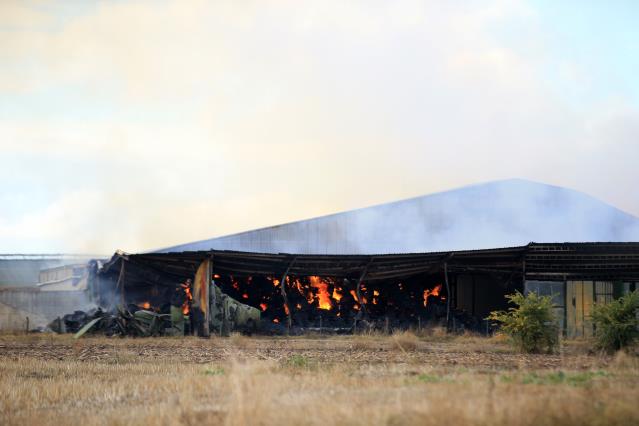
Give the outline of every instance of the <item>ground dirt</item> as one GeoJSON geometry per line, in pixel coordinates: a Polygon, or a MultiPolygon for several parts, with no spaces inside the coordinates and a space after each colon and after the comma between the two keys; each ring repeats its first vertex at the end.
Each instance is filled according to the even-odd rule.
{"type": "Polygon", "coordinates": [[[0,336],[0,424],[89,425],[126,424],[342,424],[347,425],[472,424],[491,425],[586,424],[639,424],[639,410],[635,409],[639,394],[639,362],[636,355],[623,353],[612,356],[588,352],[587,342],[566,342],[556,355],[524,355],[515,353],[505,341],[472,336],[416,336],[410,333],[391,336],[376,335],[354,336],[257,337],[169,338],[130,339],[94,337],[79,340],[57,335],[0,336]]]}

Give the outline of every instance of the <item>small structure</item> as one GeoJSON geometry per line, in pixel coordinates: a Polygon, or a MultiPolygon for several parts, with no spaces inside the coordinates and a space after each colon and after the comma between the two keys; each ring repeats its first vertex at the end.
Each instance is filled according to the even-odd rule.
{"type": "Polygon", "coordinates": [[[85,310],[93,306],[87,291],[87,281],[91,255],[45,254],[2,254],[0,260],[0,330],[9,331],[43,328],[52,320],[78,309],[85,310]]]}

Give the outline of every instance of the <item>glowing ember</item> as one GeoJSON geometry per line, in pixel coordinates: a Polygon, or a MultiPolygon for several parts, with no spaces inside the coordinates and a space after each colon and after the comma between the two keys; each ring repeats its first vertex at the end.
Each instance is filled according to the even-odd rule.
{"type": "Polygon", "coordinates": [[[280,281],[277,279],[273,279],[272,282],[275,287],[276,287],[279,285],[280,281]]]}
{"type": "Polygon", "coordinates": [[[329,310],[332,308],[332,304],[329,292],[328,291],[328,284],[321,279],[320,277],[316,276],[309,277],[311,287],[318,289],[317,290],[317,297],[319,304],[319,308],[325,310],[329,310]]]}
{"type": "Polygon", "coordinates": [[[247,293],[243,293],[245,294],[242,294],[242,298],[247,299],[249,298],[249,295],[247,293]]]}
{"type": "Polygon", "coordinates": [[[359,299],[358,298],[355,290],[350,290],[350,293],[355,301],[359,302],[359,299]]]}
{"type": "Polygon", "coordinates": [[[314,300],[315,299],[313,294],[310,291],[306,297],[307,301],[309,304],[313,304],[314,300]]]}
{"type": "Polygon", "coordinates": [[[193,298],[192,295],[191,290],[189,285],[185,284],[181,284],[181,286],[184,291],[186,296],[185,301],[182,306],[182,311],[184,315],[188,314],[190,310],[190,305],[193,298]]]}
{"type": "Polygon", "coordinates": [[[279,319],[278,318],[274,318],[273,321],[273,323],[279,323],[279,319]]]}
{"type": "Polygon", "coordinates": [[[220,275],[218,274],[214,274],[213,277],[215,279],[219,279],[220,277],[220,275]]]}
{"type": "Polygon", "coordinates": [[[144,309],[150,309],[151,306],[149,302],[144,302],[140,305],[138,305],[144,309]]]}
{"type": "Polygon", "coordinates": [[[262,311],[265,311],[267,308],[267,304],[263,303],[262,303],[259,305],[262,311]]]}
{"type": "MultiPolygon", "coordinates": [[[[342,296],[342,294],[338,292],[338,288],[337,287],[333,289],[332,298],[337,301],[339,302],[341,300],[342,296]]],[[[339,291],[343,290],[340,287],[339,291]]]]}
{"type": "Polygon", "coordinates": [[[423,298],[424,300],[423,304],[426,308],[428,301],[428,297],[431,296],[439,296],[442,286],[441,284],[437,284],[432,290],[425,289],[423,298]]]}
{"type": "Polygon", "coordinates": [[[301,304],[298,303],[296,306],[297,309],[300,310],[301,310],[302,307],[301,304]]]}
{"type": "Polygon", "coordinates": [[[284,306],[284,308],[286,315],[289,315],[290,312],[288,307],[285,303],[284,306]]]}
{"type": "Polygon", "coordinates": [[[375,290],[373,292],[374,297],[375,296],[379,296],[379,291],[375,290]]]}

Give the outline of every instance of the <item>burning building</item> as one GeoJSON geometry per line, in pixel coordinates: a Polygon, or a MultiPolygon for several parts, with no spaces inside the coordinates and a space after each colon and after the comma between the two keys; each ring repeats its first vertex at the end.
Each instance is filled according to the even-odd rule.
{"type": "Polygon", "coordinates": [[[639,219],[584,194],[563,188],[520,180],[508,180],[471,186],[436,194],[195,242],[135,255],[116,255],[96,274],[92,290],[96,298],[115,293],[124,302],[162,304],[165,290],[187,278],[192,278],[204,260],[210,261],[210,282],[230,297],[260,310],[264,322],[275,328],[330,328],[351,330],[359,325],[378,327],[404,327],[429,323],[484,331],[488,325],[484,319],[491,310],[507,308],[504,295],[516,291],[533,291],[554,296],[558,316],[568,335],[577,336],[591,333],[588,317],[592,303],[602,303],[634,289],[639,279],[639,243],[639,219]],[[592,241],[619,241],[615,243],[589,243],[592,241]],[[547,241],[552,243],[536,244],[529,241],[547,241]]]}
{"type": "Polygon", "coordinates": [[[524,246],[492,249],[421,253],[365,255],[272,254],[216,250],[134,254],[118,253],[91,277],[90,290],[98,304],[112,303],[113,296],[121,303],[146,304],[156,308],[168,302],[168,296],[177,283],[195,277],[193,297],[199,300],[198,308],[207,316],[216,289],[261,311],[264,329],[285,332],[293,330],[325,329],[351,331],[359,327],[392,328],[437,324],[451,328],[483,331],[489,326],[484,319],[491,310],[507,308],[504,296],[515,291],[533,291],[554,296],[558,316],[567,334],[571,336],[589,335],[592,331],[588,316],[593,303],[603,303],[635,289],[639,280],[639,243],[530,243],[524,246]]]}
{"type": "Polygon", "coordinates": [[[491,310],[508,308],[504,296],[515,291],[533,291],[554,296],[557,314],[567,335],[579,336],[593,333],[588,319],[592,303],[603,303],[635,289],[639,278],[639,242],[639,219],[584,194],[562,188],[519,180],[510,180],[467,187],[451,191],[162,249],[153,252],[136,254],[116,253],[110,261],[90,263],[86,291],[92,302],[103,308],[129,304],[166,314],[176,287],[188,279],[194,280],[189,297],[212,331],[223,327],[241,303],[259,310],[262,325],[268,330],[333,329],[347,331],[362,327],[393,328],[437,324],[454,329],[487,330],[486,317],[491,310]],[[226,312],[220,317],[212,311],[216,309],[226,312]],[[216,295],[227,300],[221,306],[216,295]],[[614,243],[597,243],[591,241],[618,241],[614,243]]]}

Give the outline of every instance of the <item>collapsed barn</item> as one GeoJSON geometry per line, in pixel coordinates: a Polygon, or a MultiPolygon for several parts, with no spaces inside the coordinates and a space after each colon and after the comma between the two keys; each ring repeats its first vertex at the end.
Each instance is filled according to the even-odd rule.
{"type": "Polygon", "coordinates": [[[504,296],[515,291],[533,291],[553,296],[559,320],[566,334],[573,337],[588,335],[593,331],[588,319],[592,303],[605,303],[636,288],[639,278],[639,243],[531,243],[525,246],[482,250],[380,255],[343,255],[273,254],[213,250],[164,253],[130,254],[118,253],[89,276],[89,291],[95,303],[106,308],[115,304],[132,304],[159,312],[167,309],[172,293],[189,278],[193,283],[192,294],[206,320],[205,334],[219,332],[211,318],[210,306],[214,304],[215,288],[235,299],[260,310],[262,330],[273,332],[287,332],[313,329],[353,331],[363,327],[390,329],[437,324],[456,330],[469,329],[484,332],[490,328],[485,319],[491,310],[508,308],[504,296]]]}

